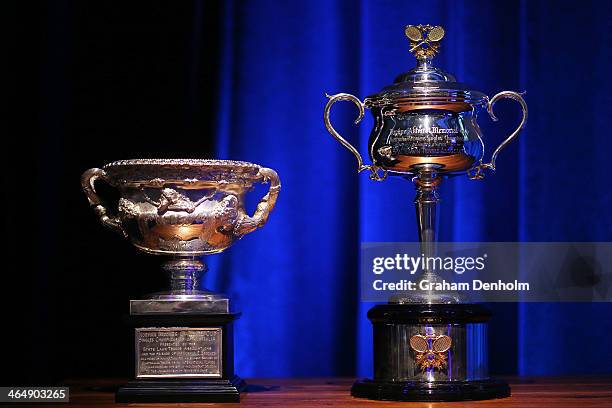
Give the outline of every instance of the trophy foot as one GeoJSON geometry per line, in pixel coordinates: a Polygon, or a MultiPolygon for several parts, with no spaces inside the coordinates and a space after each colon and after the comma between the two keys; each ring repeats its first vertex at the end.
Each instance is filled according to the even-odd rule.
{"type": "Polygon", "coordinates": [[[225,403],[240,402],[240,394],[245,391],[247,386],[244,380],[237,376],[230,379],[215,379],[163,380],[132,380],[118,390],[116,394],[116,403],[225,403]]]}
{"type": "Polygon", "coordinates": [[[433,382],[415,381],[382,381],[365,379],[355,382],[351,390],[351,395],[354,397],[375,400],[404,401],[421,401],[425,402],[448,401],[482,400],[510,397],[510,387],[506,382],[494,379],[471,381],[437,381],[433,382]]]}

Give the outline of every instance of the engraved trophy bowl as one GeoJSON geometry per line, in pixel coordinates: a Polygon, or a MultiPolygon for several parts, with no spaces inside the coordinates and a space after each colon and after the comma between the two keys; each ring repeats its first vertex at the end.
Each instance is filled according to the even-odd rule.
{"type": "Polygon", "coordinates": [[[102,224],[127,237],[135,247],[146,253],[172,257],[161,267],[171,275],[171,291],[151,295],[151,299],[165,299],[174,298],[185,299],[206,297],[212,298],[225,296],[197,290],[199,278],[207,268],[197,257],[221,252],[245,235],[263,226],[274,206],[280,190],[280,180],[274,170],[247,162],[224,160],[184,159],[137,159],[116,161],[101,168],[91,168],[82,174],[82,188],[102,224]],[[95,191],[95,183],[100,179],[119,190],[120,197],[117,210],[110,212],[95,191]],[[246,193],[252,189],[255,183],[269,183],[269,191],[260,201],[253,215],[247,214],[244,201],[246,193]]]}
{"type": "Polygon", "coordinates": [[[417,60],[417,67],[396,77],[393,84],[385,87],[379,92],[365,98],[363,102],[353,95],[345,93],[330,95],[324,111],[324,119],[327,130],[357,158],[359,172],[369,169],[372,180],[383,180],[388,173],[401,175],[418,174],[423,168],[427,171],[434,170],[439,174],[448,175],[468,173],[471,179],[483,179],[485,169],[494,171],[497,157],[500,151],[521,132],[527,118],[527,106],[520,93],[509,91],[500,92],[491,98],[467,85],[456,81],[455,77],[432,65],[432,59],[438,52],[445,33],[441,26],[420,25],[406,27],[405,33],[410,42],[411,50],[417,60]],[[333,128],[330,119],[331,106],[338,101],[351,101],[359,108],[359,114],[354,123],[359,123],[363,117],[365,108],[370,109],[374,118],[374,126],[369,137],[368,152],[373,164],[365,165],[360,153],[333,128]],[[521,105],[523,117],[519,125],[494,151],[489,162],[484,162],[484,139],[477,122],[478,114],[485,108],[492,120],[497,121],[493,108],[495,103],[502,98],[511,98],[521,105]]]}

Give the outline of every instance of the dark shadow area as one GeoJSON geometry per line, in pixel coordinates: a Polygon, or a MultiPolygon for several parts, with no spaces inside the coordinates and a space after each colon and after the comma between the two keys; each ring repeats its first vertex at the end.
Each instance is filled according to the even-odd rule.
{"type": "MultiPolygon", "coordinates": [[[[216,98],[218,43],[219,2],[96,2],[58,1],[54,2],[3,4],[11,16],[9,65],[13,73],[8,79],[11,97],[10,133],[6,133],[2,168],[5,202],[4,231],[7,236],[3,269],[9,280],[4,285],[2,320],[10,352],[3,354],[3,374],[11,384],[47,383],[71,376],[131,376],[129,333],[120,318],[128,312],[128,300],[135,296],[164,289],[167,284],[156,257],[139,254],[126,240],[100,226],[80,189],[80,173],[118,159],[162,157],[212,157],[215,124],[212,106],[216,98]]],[[[117,193],[100,184],[100,195],[114,203],[117,193]]]]}

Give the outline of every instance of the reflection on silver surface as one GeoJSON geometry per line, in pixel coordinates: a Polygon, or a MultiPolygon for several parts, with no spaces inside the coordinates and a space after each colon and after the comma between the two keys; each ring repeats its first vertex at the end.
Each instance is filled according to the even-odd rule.
{"type": "MultiPolygon", "coordinates": [[[[328,132],[357,158],[358,172],[369,170],[371,180],[382,181],[389,175],[411,176],[416,185],[417,195],[415,202],[419,227],[419,237],[425,255],[434,255],[437,221],[438,185],[444,177],[466,173],[473,180],[483,179],[487,170],[494,172],[498,155],[524,128],[527,117],[527,106],[520,93],[509,91],[500,92],[490,99],[483,93],[463,83],[457,82],[454,76],[434,66],[432,61],[439,51],[445,32],[441,26],[421,25],[408,25],[404,31],[410,42],[410,50],[418,61],[416,67],[396,78],[394,82],[377,93],[366,97],[363,102],[355,96],[347,93],[329,95],[324,111],[324,122],[328,132]],[[357,149],[341,136],[331,123],[330,115],[332,106],[339,101],[351,101],[359,108],[356,124],[360,122],[366,109],[370,109],[374,119],[374,126],[370,134],[368,148],[371,164],[365,164],[363,158],[357,149]],[[493,110],[494,104],[505,97],[519,103],[523,115],[518,126],[494,151],[489,162],[484,161],[485,144],[483,134],[477,123],[478,114],[485,108],[492,120],[497,120],[493,110]]],[[[418,293],[395,297],[389,300],[394,303],[454,303],[464,301],[458,294],[418,293]]],[[[426,271],[428,280],[433,282],[437,279],[432,271],[426,271]]]]}

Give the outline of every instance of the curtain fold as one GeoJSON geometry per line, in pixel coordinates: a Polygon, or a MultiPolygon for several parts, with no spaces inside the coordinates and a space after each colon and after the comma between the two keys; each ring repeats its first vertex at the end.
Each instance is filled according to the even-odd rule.
{"type": "MultiPolygon", "coordinates": [[[[209,259],[211,285],[230,294],[242,316],[236,325],[236,364],[242,376],[372,375],[371,326],[365,315],[371,304],[359,303],[359,243],[371,241],[417,241],[413,183],[397,177],[378,184],[356,173],[356,159],[327,133],[322,122],[325,93],[348,92],[362,98],[391,83],[396,75],[414,66],[402,28],[408,24],[428,23],[444,25],[447,32],[435,64],[490,95],[503,90],[526,90],[530,114],[526,132],[500,155],[497,173],[479,184],[460,177],[442,183],[440,238],[449,241],[540,241],[609,240],[612,228],[611,187],[604,170],[609,99],[603,83],[610,66],[605,40],[609,40],[604,2],[584,2],[577,9],[574,2],[482,1],[359,1],[335,0],[282,3],[267,0],[254,2],[224,1],[223,57],[218,62],[221,78],[217,114],[217,156],[250,161],[278,170],[283,185],[278,202],[265,228],[247,236],[223,254],[209,259]]],[[[554,374],[586,371],[580,356],[572,352],[577,343],[568,333],[580,333],[606,358],[589,360],[589,368],[597,372],[609,371],[610,354],[596,338],[610,332],[610,305],[491,305],[496,313],[491,332],[493,371],[526,374],[554,374]]],[[[357,127],[352,123],[357,113],[353,104],[335,104],[332,117],[338,131],[365,153],[372,120],[369,116],[357,127]]],[[[489,153],[519,123],[518,107],[502,101],[498,107],[499,124],[480,117],[489,153]]],[[[251,209],[265,190],[263,186],[249,194],[251,209]]]]}

